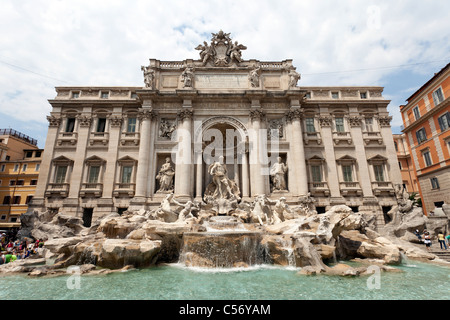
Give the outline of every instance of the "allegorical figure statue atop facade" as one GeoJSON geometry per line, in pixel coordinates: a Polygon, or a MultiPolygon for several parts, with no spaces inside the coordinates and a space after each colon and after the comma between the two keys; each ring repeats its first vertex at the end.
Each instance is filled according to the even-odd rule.
{"type": "Polygon", "coordinates": [[[184,87],[192,88],[193,87],[194,73],[194,69],[191,67],[187,67],[183,72],[181,75],[182,79],[180,80],[184,83],[183,86],[184,87]]]}
{"type": "Polygon", "coordinates": [[[285,179],[285,175],[287,171],[287,166],[282,162],[282,158],[281,157],[277,157],[277,162],[273,164],[270,170],[270,174],[272,179],[272,187],[273,191],[278,190],[280,191],[287,190],[286,182],[285,179]]]}
{"type": "Polygon", "coordinates": [[[154,81],[155,77],[154,70],[150,69],[150,66],[146,67],[145,66],[141,66],[141,70],[142,70],[144,75],[144,79],[145,87],[148,88],[154,89],[154,81]]]}
{"type": "Polygon", "coordinates": [[[236,40],[235,43],[231,43],[230,53],[230,57],[231,61],[236,60],[237,62],[241,62],[243,61],[241,57],[242,54],[241,51],[247,49],[247,47],[241,44],[238,44],[238,42],[236,40]]]}
{"type": "Polygon", "coordinates": [[[296,69],[292,68],[291,68],[289,72],[289,88],[293,88],[296,87],[298,82],[301,77],[299,73],[294,70],[296,69]]]}
{"type": "Polygon", "coordinates": [[[207,61],[212,57],[214,56],[214,52],[212,46],[208,45],[208,44],[205,40],[202,46],[202,44],[198,45],[195,49],[198,50],[200,50],[200,58],[202,62],[203,65],[206,65],[207,61]]]}
{"type": "Polygon", "coordinates": [[[256,88],[259,87],[260,83],[260,76],[261,68],[262,67],[258,66],[250,72],[249,77],[248,76],[251,86],[256,88]]]}
{"type": "Polygon", "coordinates": [[[170,162],[170,158],[168,157],[167,157],[164,164],[161,167],[156,178],[159,182],[159,187],[160,185],[158,192],[172,192],[173,190],[173,180],[175,173],[175,172],[170,162]]]}

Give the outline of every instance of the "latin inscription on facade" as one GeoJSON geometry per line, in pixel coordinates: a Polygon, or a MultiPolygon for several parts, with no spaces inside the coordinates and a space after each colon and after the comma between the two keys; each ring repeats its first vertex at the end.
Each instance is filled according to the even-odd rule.
{"type": "Polygon", "coordinates": [[[247,75],[200,75],[195,75],[195,87],[199,89],[219,88],[226,89],[244,89],[248,88],[248,79],[247,75]]]}

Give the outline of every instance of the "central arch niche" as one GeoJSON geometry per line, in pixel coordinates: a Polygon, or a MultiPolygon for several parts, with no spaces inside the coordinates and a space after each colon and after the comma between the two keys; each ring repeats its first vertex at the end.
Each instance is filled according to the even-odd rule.
{"type": "Polygon", "coordinates": [[[235,118],[229,117],[213,117],[203,122],[196,132],[195,139],[197,145],[196,150],[197,157],[196,158],[196,197],[202,197],[206,188],[211,182],[213,178],[209,175],[208,168],[213,162],[218,160],[219,156],[223,156],[223,161],[226,166],[229,178],[235,181],[241,191],[241,195],[248,196],[248,162],[246,152],[246,148],[248,137],[247,130],[243,124],[235,118]]]}

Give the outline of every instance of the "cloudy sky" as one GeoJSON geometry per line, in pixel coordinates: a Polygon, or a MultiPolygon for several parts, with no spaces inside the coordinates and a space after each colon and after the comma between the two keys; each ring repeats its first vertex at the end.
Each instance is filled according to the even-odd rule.
{"type": "Polygon", "coordinates": [[[308,1],[248,1],[211,1],[89,0],[0,0],[0,128],[13,128],[38,140],[39,147],[44,148],[48,124],[46,116],[52,111],[47,100],[55,97],[54,86],[140,86],[144,84],[140,65],[148,65],[148,59],[173,60],[198,59],[198,52],[194,48],[220,30],[231,33],[231,38],[247,46],[242,58],[264,61],[278,61],[291,58],[301,75],[300,86],[375,85],[384,87],[384,98],[391,100],[389,111],[393,117],[393,133],[400,133],[401,118],[398,107],[414,92],[450,61],[450,1],[433,0],[423,1],[359,1],[355,0],[341,1],[322,0],[308,1]]]}

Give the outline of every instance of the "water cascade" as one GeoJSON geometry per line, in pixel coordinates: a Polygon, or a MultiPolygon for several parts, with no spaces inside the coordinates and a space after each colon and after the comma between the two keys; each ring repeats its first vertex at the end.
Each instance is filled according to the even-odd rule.
{"type": "Polygon", "coordinates": [[[218,216],[210,218],[207,224],[207,232],[192,232],[184,233],[183,240],[183,246],[179,261],[187,266],[225,268],[246,266],[267,263],[267,257],[266,248],[261,243],[262,233],[258,231],[252,231],[245,229],[245,227],[233,217],[227,216],[218,216]]]}

